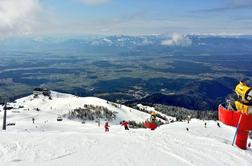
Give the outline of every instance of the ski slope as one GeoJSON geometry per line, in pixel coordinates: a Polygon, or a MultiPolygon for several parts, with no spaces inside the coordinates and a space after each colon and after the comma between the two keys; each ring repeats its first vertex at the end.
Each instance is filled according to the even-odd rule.
{"type": "MultiPolygon", "coordinates": [[[[13,110],[9,111],[8,116],[12,121],[20,123],[28,121],[32,121],[33,116],[37,122],[54,121],[56,120],[58,116],[62,116],[73,110],[77,108],[83,108],[85,104],[90,105],[98,106],[102,106],[116,113],[116,119],[111,123],[115,124],[119,124],[123,120],[134,120],[138,122],[142,122],[149,118],[150,115],[131,108],[95,97],[80,97],[68,94],[61,93],[52,91],[52,101],[47,96],[39,95],[38,98],[34,98],[32,95],[16,100],[16,102],[8,104],[10,106],[15,108],[13,110]],[[35,111],[38,107],[39,111],[35,111]],[[19,108],[20,105],[24,108],[19,108]]],[[[65,122],[70,120],[64,119],[65,122]]]]}
{"type": "MultiPolygon", "coordinates": [[[[223,125],[219,128],[214,121],[203,121],[194,119],[188,124],[185,122],[178,122],[164,125],[153,131],[146,129],[133,129],[126,131],[118,123],[121,119],[128,120],[135,120],[142,121],[149,117],[149,115],[127,107],[116,108],[109,104],[104,100],[97,98],[83,98],[70,95],[53,92],[52,101],[42,97],[33,100],[32,96],[22,98],[11,104],[13,107],[22,104],[24,108],[17,109],[13,112],[8,110],[8,122],[15,122],[16,126],[7,126],[7,130],[0,133],[0,157],[1,161],[0,165],[7,166],[17,165],[24,166],[34,165],[53,166],[57,165],[64,166],[77,166],[81,165],[90,166],[148,166],[164,166],[171,165],[192,166],[194,165],[213,166],[252,166],[252,149],[244,151],[230,145],[232,140],[235,129],[231,127],[223,125]],[[110,132],[105,133],[103,126],[99,127],[96,123],[91,123],[82,124],[78,121],[73,121],[65,119],[61,122],[56,121],[58,114],[62,114],[77,106],[82,106],[84,103],[102,105],[111,108],[118,112],[118,119],[111,124],[110,132]],[[31,118],[36,116],[35,124],[33,124],[31,118]],[[33,109],[38,107],[42,110],[38,112],[33,109]],[[207,122],[207,128],[203,125],[207,122]],[[185,130],[189,127],[189,131],[185,130]]],[[[3,111],[1,111],[0,118],[3,116],[3,111]]]]}

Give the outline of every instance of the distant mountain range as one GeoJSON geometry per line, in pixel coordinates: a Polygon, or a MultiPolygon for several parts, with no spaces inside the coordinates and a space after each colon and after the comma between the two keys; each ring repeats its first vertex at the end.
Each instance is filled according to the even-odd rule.
{"type": "Polygon", "coordinates": [[[191,42],[186,49],[197,50],[208,50],[210,51],[218,47],[219,50],[221,48],[226,49],[230,48],[238,50],[243,50],[245,49],[251,51],[252,49],[252,36],[246,35],[236,36],[232,36],[200,35],[185,35],[187,36],[180,35],[177,39],[173,36],[161,35],[132,36],[131,36],[117,35],[116,36],[96,37],[39,37],[13,38],[9,38],[0,40],[0,48],[8,49],[26,49],[31,49],[29,48],[38,49],[42,49],[55,48],[53,49],[62,48],[90,48],[97,48],[97,47],[101,49],[106,47],[107,49],[116,48],[131,49],[142,48],[146,48],[152,45],[152,49],[167,49],[177,47],[179,48],[185,46],[179,44],[185,39],[190,40],[191,42]],[[169,44],[161,44],[165,41],[168,41],[169,44]],[[239,42],[239,47],[237,47],[237,42],[239,42]],[[175,42],[172,41],[175,40],[175,42]]]}

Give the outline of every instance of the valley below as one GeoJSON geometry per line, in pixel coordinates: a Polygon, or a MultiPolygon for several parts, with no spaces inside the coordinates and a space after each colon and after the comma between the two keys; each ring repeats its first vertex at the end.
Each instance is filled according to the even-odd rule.
{"type": "Polygon", "coordinates": [[[144,36],[140,37],[122,36],[111,36],[106,38],[78,39],[67,39],[56,42],[55,39],[46,39],[38,41],[31,38],[26,39],[20,45],[15,45],[15,40],[6,41],[2,41],[0,55],[1,59],[0,64],[0,99],[2,104],[5,101],[12,101],[17,98],[30,94],[35,87],[44,87],[54,90],[74,94],[80,96],[95,96],[133,106],[139,103],[144,103],[150,105],[159,104],[183,107],[194,110],[211,110],[216,111],[218,104],[224,102],[227,95],[231,94],[235,85],[240,81],[244,79],[251,80],[251,65],[252,59],[251,54],[252,48],[250,44],[252,40],[249,36],[239,37],[189,36],[193,44],[189,47],[181,47],[177,46],[171,47],[160,45],[163,36],[144,36]],[[149,44],[143,41],[149,40],[149,44]],[[18,53],[15,49],[19,49],[18,53]]]}

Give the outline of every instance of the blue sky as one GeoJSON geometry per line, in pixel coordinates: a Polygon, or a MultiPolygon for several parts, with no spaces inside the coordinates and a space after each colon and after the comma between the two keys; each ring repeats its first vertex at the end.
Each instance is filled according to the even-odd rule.
{"type": "MultiPolygon", "coordinates": [[[[8,0],[13,2],[13,4],[8,4],[6,8],[14,11],[13,6],[14,2],[21,1],[26,4],[26,10],[20,12],[16,11],[17,19],[13,21],[13,17],[7,17],[7,25],[0,25],[0,34],[3,30],[11,34],[16,34],[16,24],[21,25],[26,25],[26,28],[17,29],[18,33],[23,33],[42,34],[74,34],[109,35],[116,34],[139,35],[147,34],[194,33],[210,33],[233,34],[252,34],[252,0],[8,0]],[[25,17],[20,18],[20,13],[25,17]]],[[[2,18],[5,18],[5,14],[8,15],[8,12],[2,12],[0,11],[0,23],[2,18]]],[[[21,6],[16,6],[15,10],[21,9],[21,6]]],[[[0,9],[3,1],[7,0],[0,0],[0,9]]]]}

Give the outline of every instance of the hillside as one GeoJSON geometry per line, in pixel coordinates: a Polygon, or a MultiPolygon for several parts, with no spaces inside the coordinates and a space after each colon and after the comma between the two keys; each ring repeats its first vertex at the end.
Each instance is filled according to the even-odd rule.
{"type": "MultiPolygon", "coordinates": [[[[115,115],[115,119],[111,120],[113,124],[119,124],[123,120],[133,120],[138,122],[142,122],[149,118],[149,114],[144,113],[134,109],[118,104],[109,101],[94,97],[80,97],[68,94],[61,93],[52,91],[51,100],[46,96],[40,95],[36,98],[32,95],[27,96],[17,100],[13,103],[9,103],[8,106],[14,108],[8,112],[8,119],[15,122],[20,123],[28,121],[32,121],[33,116],[37,122],[52,121],[56,121],[57,117],[66,117],[63,121],[69,121],[68,116],[69,112],[71,112],[75,109],[89,107],[101,107],[101,110],[105,109],[115,115]]],[[[75,118],[73,120],[79,123],[81,119],[75,118]]],[[[102,121],[106,120],[106,118],[101,118],[102,121]]],[[[91,109],[93,111],[97,110],[91,109]]]]}
{"type": "MultiPolygon", "coordinates": [[[[78,97],[71,95],[53,92],[51,100],[41,97],[35,99],[31,96],[20,99],[9,105],[16,106],[21,105],[25,107],[17,109],[8,112],[8,122],[15,122],[16,126],[7,126],[7,131],[1,131],[0,138],[0,157],[2,165],[55,165],[59,164],[63,166],[76,165],[98,166],[105,165],[118,166],[116,165],[128,166],[137,165],[135,166],[147,165],[153,166],[180,165],[202,165],[206,166],[210,165],[223,166],[237,165],[248,166],[252,164],[252,149],[244,151],[232,146],[231,143],[235,129],[221,124],[220,128],[217,126],[215,121],[202,121],[194,119],[188,124],[185,122],[177,122],[161,126],[157,130],[153,131],[146,129],[130,129],[130,131],[125,131],[117,122],[121,120],[136,120],[141,121],[149,117],[149,115],[127,107],[116,108],[102,99],[90,97],[86,98],[78,97]],[[69,109],[82,106],[84,104],[90,104],[101,105],[118,112],[118,119],[112,122],[109,133],[104,133],[103,121],[101,127],[91,121],[83,125],[77,120],[69,120],[64,118],[60,123],[56,121],[57,116],[68,112],[69,109]],[[35,124],[32,123],[32,117],[36,117],[35,124]],[[203,127],[205,122],[207,122],[207,128],[203,127]],[[35,111],[38,106],[41,111],[35,111]],[[187,127],[190,131],[185,131],[187,127]]],[[[2,119],[3,113],[1,110],[0,119],[2,119]]]]}

